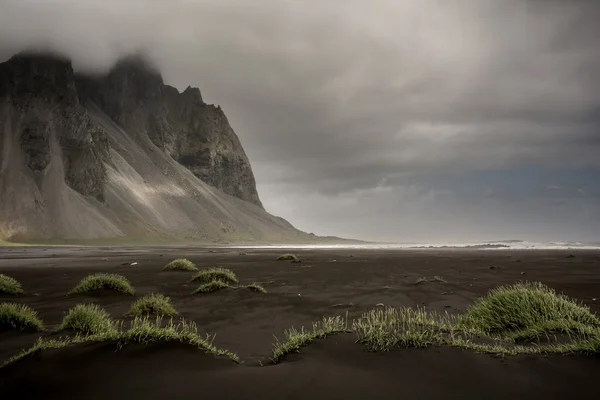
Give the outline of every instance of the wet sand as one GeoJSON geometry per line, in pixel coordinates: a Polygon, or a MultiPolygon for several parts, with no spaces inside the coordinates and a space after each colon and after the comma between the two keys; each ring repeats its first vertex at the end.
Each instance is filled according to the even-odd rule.
{"type": "MultiPolygon", "coordinates": [[[[34,307],[48,328],[59,323],[65,312],[79,302],[97,302],[115,318],[122,319],[134,299],[153,291],[169,296],[182,317],[196,322],[201,333],[216,334],[214,345],[235,352],[243,361],[242,365],[208,356],[192,349],[173,345],[129,346],[118,352],[104,344],[81,345],[66,349],[46,351],[0,370],[0,397],[5,398],[215,398],[222,399],[273,398],[312,399],[471,398],[596,398],[597,391],[593,376],[600,375],[600,357],[589,356],[515,357],[502,358],[447,348],[397,350],[384,354],[367,353],[352,334],[337,335],[318,341],[276,365],[268,365],[274,336],[282,337],[284,328],[309,326],[323,316],[346,315],[351,319],[381,303],[387,306],[423,306],[432,311],[459,313],[493,287],[522,280],[539,281],[584,303],[600,315],[600,251],[427,250],[293,250],[304,262],[297,264],[275,260],[282,250],[183,248],[80,248],[0,247],[0,272],[20,280],[27,294],[19,297],[0,296],[0,301],[15,301],[34,307]],[[200,295],[190,295],[196,285],[187,283],[192,273],[160,271],[168,261],[184,256],[202,267],[219,266],[232,269],[243,283],[260,282],[268,292],[266,296],[236,289],[200,295]],[[111,272],[125,275],[136,289],[135,297],[109,293],[67,297],[66,293],[82,278],[93,272],[111,272]],[[430,278],[441,276],[446,282],[415,283],[419,277],[430,278]]],[[[0,332],[0,363],[32,343],[41,333],[0,332]]]]}

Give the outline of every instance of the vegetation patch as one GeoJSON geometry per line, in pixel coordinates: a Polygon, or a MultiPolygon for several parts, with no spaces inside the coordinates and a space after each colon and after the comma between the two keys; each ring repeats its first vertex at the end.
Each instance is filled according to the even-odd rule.
{"type": "MultiPolygon", "coordinates": [[[[384,352],[396,348],[443,346],[456,347],[478,352],[502,355],[535,354],[572,354],[577,353],[600,355],[600,326],[598,317],[587,308],[539,283],[519,283],[515,285],[500,287],[493,290],[485,297],[479,300],[462,315],[456,316],[425,311],[420,308],[378,308],[365,312],[351,324],[352,331],[358,335],[358,342],[366,346],[369,351],[384,352]],[[519,339],[534,339],[543,335],[549,340],[543,343],[514,343],[519,339]],[[564,333],[569,337],[551,338],[551,333],[564,333]]],[[[286,355],[309,343],[318,337],[322,337],[326,331],[333,332],[341,330],[340,324],[320,322],[309,331],[291,329],[285,332],[286,341],[275,343],[273,362],[279,362],[286,355]]]]}
{"type": "Polygon", "coordinates": [[[118,333],[111,335],[101,335],[94,341],[102,341],[111,340],[117,342],[117,347],[121,348],[126,345],[134,343],[147,344],[155,342],[174,342],[188,344],[205,351],[210,354],[221,356],[224,355],[237,362],[239,361],[238,357],[234,354],[228,351],[218,349],[211,344],[211,339],[208,335],[204,338],[198,335],[196,323],[182,319],[176,323],[171,319],[164,325],[162,317],[157,317],[154,321],[147,317],[137,317],[131,322],[128,329],[121,328],[118,333]]]}
{"type": "Polygon", "coordinates": [[[126,316],[131,317],[139,316],[147,314],[153,314],[159,316],[174,316],[179,315],[172,305],[170,298],[160,294],[151,293],[142,297],[134,302],[126,316]]]}
{"type": "Polygon", "coordinates": [[[217,267],[218,268],[213,268],[202,270],[197,273],[192,277],[191,281],[196,283],[207,284],[216,281],[230,285],[233,284],[238,284],[239,282],[235,274],[231,270],[223,268],[217,267]]]}
{"type": "Polygon", "coordinates": [[[106,290],[110,290],[129,295],[134,295],[134,290],[126,277],[116,274],[98,273],[87,276],[83,279],[68,293],[69,295],[106,290]]]}
{"type": "Polygon", "coordinates": [[[34,330],[41,331],[44,329],[42,320],[38,317],[37,312],[32,309],[28,306],[14,303],[0,303],[0,331],[13,329],[26,330],[34,330]]]}
{"type": "Polygon", "coordinates": [[[102,308],[95,304],[79,304],[69,310],[58,327],[56,331],[71,330],[85,335],[94,334],[98,334],[111,331],[115,329],[115,323],[109,314],[102,308]]]}
{"type": "Polygon", "coordinates": [[[252,283],[250,284],[245,286],[245,288],[255,292],[266,294],[267,292],[264,288],[264,287],[256,283],[252,283]]]}
{"type": "Polygon", "coordinates": [[[389,307],[384,309],[374,309],[364,313],[361,317],[353,322],[353,330],[358,334],[358,342],[363,343],[370,351],[388,351],[392,348],[398,347],[403,348],[414,347],[419,348],[447,344],[443,333],[453,331],[450,316],[441,317],[434,313],[431,313],[419,308],[415,309],[409,308],[395,308],[389,307]]]}
{"type": "MultiPolygon", "coordinates": [[[[600,320],[588,308],[560,294],[540,283],[524,283],[496,288],[484,297],[478,300],[462,315],[455,316],[430,312],[420,308],[386,308],[378,307],[364,313],[349,325],[347,316],[325,317],[313,324],[311,329],[291,329],[284,331],[284,339],[273,344],[272,362],[276,363],[317,339],[339,332],[354,332],[359,337],[357,341],[371,351],[384,352],[396,348],[440,346],[450,346],[478,352],[503,355],[571,354],[576,353],[600,355],[600,320]],[[554,333],[569,335],[556,340],[542,343],[516,343],[518,339],[533,338],[554,333]]],[[[124,329],[124,322],[101,325],[98,318],[90,318],[86,326],[104,326],[104,328],[78,329],[89,334],[59,340],[39,339],[32,348],[23,351],[8,361],[13,362],[25,356],[47,348],[59,348],[81,343],[114,342],[117,349],[132,343],[175,342],[189,344],[210,354],[227,356],[238,363],[238,358],[233,353],[215,348],[208,337],[199,337],[195,324],[183,320],[175,324],[172,319],[165,324],[160,316],[153,321],[147,316],[137,317],[124,329]]],[[[0,325],[15,329],[29,327],[42,330],[43,326],[35,312],[26,306],[4,303],[0,307],[0,325]]],[[[80,321],[83,317],[75,318],[78,310],[86,310],[82,314],[86,317],[92,314],[88,309],[96,306],[79,305],[70,311],[61,324],[73,330],[74,323],[64,322],[69,320],[80,321]]],[[[201,285],[196,292],[204,293],[233,286],[218,279],[201,285]]],[[[168,299],[158,294],[144,297],[168,299]]]]}
{"type": "Polygon", "coordinates": [[[275,364],[284,359],[289,354],[299,352],[300,348],[305,346],[317,339],[326,337],[332,334],[340,332],[348,332],[347,319],[340,316],[335,317],[323,317],[321,321],[313,323],[312,329],[306,331],[303,326],[299,331],[293,327],[284,331],[285,340],[281,343],[276,337],[276,342],[273,346],[273,354],[271,359],[275,364]]]}
{"type": "Polygon", "coordinates": [[[0,274],[0,294],[5,294],[14,295],[23,294],[24,292],[20,283],[15,279],[4,274],[0,274]]]}
{"type": "Polygon", "coordinates": [[[481,353],[506,356],[527,355],[564,355],[569,354],[600,355],[600,340],[597,336],[584,339],[580,339],[567,343],[551,343],[544,345],[513,345],[501,342],[495,343],[477,343],[472,340],[465,339],[461,337],[454,337],[450,345],[456,347],[481,353]]]}
{"type": "Polygon", "coordinates": [[[110,342],[114,343],[117,350],[131,344],[147,344],[159,342],[181,343],[190,345],[209,354],[217,356],[226,356],[238,363],[239,359],[234,353],[216,348],[210,341],[210,337],[202,337],[198,334],[196,325],[192,322],[181,321],[175,324],[172,319],[165,324],[159,316],[154,322],[147,317],[135,318],[130,324],[128,328],[124,328],[123,324],[119,325],[113,330],[86,336],[79,335],[75,337],[56,340],[40,338],[32,347],[21,352],[7,361],[4,366],[15,362],[29,355],[45,349],[55,349],[85,343],[93,343],[110,342]]]}
{"type": "Polygon", "coordinates": [[[167,271],[172,270],[193,271],[197,271],[198,269],[194,263],[187,259],[177,259],[172,261],[165,266],[163,270],[167,271]]]}
{"type": "Polygon", "coordinates": [[[435,276],[431,279],[428,279],[424,277],[419,277],[415,282],[415,284],[419,284],[429,282],[436,282],[445,283],[447,282],[443,277],[439,276],[435,276]]]}
{"type": "Polygon", "coordinates": [[[205,283],[199,286],[192,294],[205,293],[207,293],[217,291],[223,289],[234,288],[234,286],[232,286],[220,280],[214,280],[207,283],[205,283]]]}
{"type": "Polygon", "coordinates": [[[300,262],[300,259],[294,254],[283,254],[278,257],[277,260],[285,260],[293,262],[300,262]]]}
{"type": "Polygon", "coordinates": [[[588,307],[569,298],[540,283],[520,282],[513,285],[495,288],[486,296],[475,302],[458,320],[457,329],[494,336],[512,340],[528,340],[537,338],[543,335],[558,333],[573,335],[593,336],[600,333],[600,319],[590,311],[588,307]]]}

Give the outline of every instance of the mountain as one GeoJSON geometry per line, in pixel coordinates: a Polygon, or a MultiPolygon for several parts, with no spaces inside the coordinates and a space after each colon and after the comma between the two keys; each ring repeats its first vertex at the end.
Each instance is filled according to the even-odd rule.
{"type": "Polygon", "coordinates": [[[20,53],[0,65],[0,240],[40,241],[60,239],[155,238],[185,239],[206,242],[305,242],[314,241],[316,237],[297,230],[284,219],[268,214],[261,205],[249,160],[221,107],[204,103],[199,89],[189,87],[181,93],[175,88],[164,84],[161,74],[150,62],[137,55],[123,58],[103,76],[88,76],[75,73],[70,60],[54,54],[20,53]]]}

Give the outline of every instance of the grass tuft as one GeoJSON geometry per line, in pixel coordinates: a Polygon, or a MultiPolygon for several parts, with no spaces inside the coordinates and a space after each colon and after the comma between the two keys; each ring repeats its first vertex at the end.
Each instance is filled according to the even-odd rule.
{"type": "Polygon", "coordinates": [[[457,327],[464,330],[515,340],[528,340],[554,333],[575,334],[587,336],[600,332],[600,320],[586,306],[557,293],[552,289],[538,282],[520,282],[514,285],[498,287],[492,290],[489,294],[475,302],[459,319],[457,327]]]}
{"type": "Polygon", "coordinates": [[[384,309],[374,309],[363,313],[361,317],[353,322],[353,329],[357,333],[359,342],[365,345],[370,351],[388,351],[392,348],[397,347],[403,348],[414,347],[419,348],[445,344],[443,333],[451,330],[451,322],[449,316],[442,317],[419,308],[415,309],[405,307],[396,309],[389,307],[384,309]]]}
{"type": "Polygon", "coordinates": [[[293,254],[283,254],[278,257],[277,256],[277,260],[289,261],[294,262],[299,262],[300,260],[297,255],[293,254]]]}
{"type": "Polygon", "coordinates": [[[202,270],[200,271],[192,277],[191,282],[194,282],[204,284],[210,283],[214,281],[219,281],[226,284],[235,284],[239,283],[239,282],[235,274],[231,270],[223,268],[218,267],[202,270]]]}
{"type": "Polygon", "coordinates": [[[197,271],[198,269],[194,263],[187,259],[177,259],[172,261],[165,266],[163,270],[167,271],[168,270],[172,270],[193,271],[197,271]]]}
{"type": "Polygon", "coordinates": [[[56,330],[58,331],[67,330],[71,330],[85,335],[94,334],[98,334],[111,331],[115,329],[115,324],[110,315],[102,308],[95,304],[78,304],[69,310],[56,330]]]}
{"type": "Polygon", "coordinates": [[[207,293],[229,288],[234,288],[234,287],[222,281],[218,280],[214,280],[212,281],[201,285],[191,294],[206,293],[207,293]]]}
{"type": "Polygon", "coordinates": [[[299,352],[300,348],[305,346],[317,339],[322,338],[335,333],[348,331],[347,318],[337,316],[335,317],[323,317],[321,321],[313,323],[312,330],[305,330],[303,326],[299,331],[293,327],[284,331],[285,340],[281,342],[275,337],[276,341],[273,345],[273,354],[271,359],[275,364],[284,359],[289,354],[299,352]]]}
{"type": "Polygon", "coordinates": [[[300,261],[298,257],[294,254],[283,254],[278,257],[277,260],[288,260],[294,262],[298,262],[300,261]]]}
{"type": "Polygon", "coordinates": [[[4,366],[13,363],[28,355],[47,349],[56,349],[78,344],[91,343],[114,342],[118,350],[127,345],[134,344],[147,344],[159,342],[183,343],[192,346],[209,354],[217,356],[226,356],[237,363],[240,359],[232,352],[216,348],[209,340],[209,335],[205,338],[198,335],[197,328],[193,322],[187,322],[182,319],[179,323],[174,323],[172,319],[164,325],[161,316],[152,321],[147,316],[142,318],[137,317],[132,321],[127,329],[123,329],[123,324],[116,326],[116,329],[96,334],[84,336],[78,335],[73,338],[55,339],[48,339],[40,338],[31,348],[24,350],[7,361],[4,366]]]}
{"type": "Polygon", "coordinates": [[[455,337],[450,344],[454,347],[456,347],[481,353],[506,356],[527,355],[549,355],[553,354],[558,355],[576,354],[591,355],[600,355],[600,338],[596,337],[573,341],[569,343],[552,343],[544,345],[531,345],[527,346],[521,345],[508,345],[504,343],[487,343],[483,344],[479,343],[475,343],[471,340],[466,340],[460,337],[455,337]]]}
{"type": "Polygon", "coordinates": [[[14,295],[23,294],[24,292],[20,283],[15,279],[4,274],[0,274],[0,294],[5,294],[14,295]]]}
{"type": "Polygon", "coordinates": [[[255,292],[266,294],[267,292],[264,288],[264,287],[256,283],[252,283],[247,285],[244,287],[255,292]]]}
{"type": "Polygon", "coordinates": [[[42,337],[37,339],[32,347],[25,349],[21,351],[7,360],[4,364],[3,367],[13,363],[25,357],[36,353],[46,349],[58,349],[66,347],[73,342],[69,339],[50,339],[42,337]]]}
{"type": "Polygon", "coordinates": [[[126,277],[117,274],[97,273],[88,276],[82,279],[67,295],[91,292],[105,290],[111,290],[129,295],[134,295],[134,290],[126,277]]]}
{"type": "Polygon", "coordinates": [[[431,279],[427,279],[426,277],[420,277],[415,281],[415,285],[428,282],[436,282],[447,283],[447,282],[443,277],[439,276],[435,276],[431,279]]]}
{"type": "Polygon", "coordinates": [[[198,335],[196,324],[193,322],[187,322],[183,319],[178,323],[174,323],[171,318],[166,324],[162,324],[162,317],[158,317],[152,322],[148,316],[144,317],[137,317],[131,323],[129,329],[123,330],[119,333],[115,335],[109,335],[105,338],[99,337],[95,341],[103,341],[110,340],[117,341],[118,349],[128,344],[135,343],[146,344],[156,342],[177,342],[191,345],[213,355],[223,355],[227,356],[233,360],[239,362],[238,356],[228,351],[218,349],[209,342],[209,337],[203,338],[198,335]]]}
{"type": "Polygon", "coordinates": [[[126,316],[131,317],[139,316],[147,314],[153,314],[159,316],[175,316],[178,314],[172,305],[169,297],[163,296],[165,295],[152,293],[142,297],[134,302],[126,316]]]}
{"type": "Polygon", "coordinates": [[[43,323],[35,311],[28,306],[14,303],[0,303],[0,331],[12,329],[27,330],[35,330],[40,331],[44,330],[43,323]]]}
{"type": "MultiPolygon", "coordinates": [[[[358,342],[366,346],[368,350],[380,352],[396,348],[440,346],[456,347],[478,352],[502,355],[535,354],[583,354],[600,355],[600,323],[598,317],[591,313],[589,309],[539,283],[519,283],[511,286],[500,287],[491,291],[487,296],[477,301],[465,314],[458,316],[429,312],[419,308],[376,308],[366,312],[352,322],[352,329],[358,336],[358,342]],[[545,334],[548,341],[524,344],[515,344],[516,339],[533,338],[545,334]],[[568,334],[568,338],[549,336],[555,332],[568,334]]],[[[291,329],[285,332],[286,341],[274,343],[273,361],[278,362],[292,352],[329,332],[342,330],[340,324],[331,323],[327,326],[315,324],[312,331],[291,329]]]]}

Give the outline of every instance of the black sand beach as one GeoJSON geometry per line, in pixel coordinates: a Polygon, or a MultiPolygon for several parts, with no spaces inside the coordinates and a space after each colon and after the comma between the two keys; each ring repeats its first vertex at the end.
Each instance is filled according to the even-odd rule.
{"type": "MultiPolygon", "coordinates": [[[[68,309],[79,303],[96,303],[121,320],[135,298],[153,292],[169,296],[182,318],[196,322],[200,333],[216,334],[213,345],[235,352],[243,362],[239,365],[178,344],[129,345],[117,352],[111,344],[87,344],[37,353],[0,369],[0,398],[108,399],[143,398],[149,399],[186,398],[243,399],[255,398],[326,399],[459,398],[528,399],[545,398],[591,399],[597,397],[597,385],[593,377],[600,375],[600,359],[596,356],[523,356],[501,357],[452,348],[394,350],[384,354],[368,353],[357,341],[354,334],[339,334],[317,341],[273,366],[269,360],[275,336],[282,338],[285,328],[308,326],[324,316],[347,315],[349,320],[378,305],[423,307],[430,311],[459,313],[492,288],[524,280],[539,281],[589,306],[593,312],[600,313],[600,251],[428,250],[354,250],[339,249],[291,251],[303,260],[297,264],[276,260],[283,250],[208,248],[115,248],[1,247],[0,252],[0,272],[20,281],[27,294],[19,296],[0,295],[0,302],[19,302],[35,309],[48,328],[58,324],[68,309]],[[233,270],[241,281],[261,283],[269,293],[263,294],[227,289],[204,295],[190,295],[196,285],[189,283],[190,273],[161,271],[166,263],[181,256],[190,259],[200,268],[219,266],[233,270]],[[94,272],[120,273],[128,278],[137,291],[134,297],[113,293],[67,296],[67,292],[82,278],[94,272]],[[435,275],[444,279],[414,284],[421,276],[431,280],[435,275]]],[[[0,332],[0,363],[31,345],[38,336],[61,336],[57,333],[0,332]]]]}

